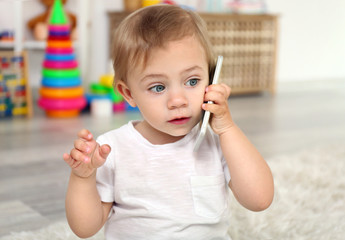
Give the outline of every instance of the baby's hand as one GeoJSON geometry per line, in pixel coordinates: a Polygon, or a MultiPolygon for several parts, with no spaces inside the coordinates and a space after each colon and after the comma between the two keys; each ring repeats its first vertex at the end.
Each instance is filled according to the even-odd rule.
{"type": "Polygon", "coordinates": [[[83,178],[86,178],[90,176],[95,172],[97,168],[103,165],[107,157],[111,150],[109,145],[104,145],[100,146],[93,138],[92,134],[88,130],[84,129],[78,133],[78,139],[74,143],[74,147],[71,151],[70,154],[64,153],[63,158],[66,163],[71,167],[73,174],[83,178]]]}
{"type": "Polygon", "coordinates": [[[228,100],[231,91],[230,87],[225,84],[221,83],[222,84],[214,84],[207,87],[204,99],[206,101],[212,101],[213,104],[206,103],[201,106],[205,111],[209,111],[213,114],[211,119],[210,124],[213,130],[216,134],[220,135],[225,132],[234,125],[230,112],[228,105],[228,100]]]}

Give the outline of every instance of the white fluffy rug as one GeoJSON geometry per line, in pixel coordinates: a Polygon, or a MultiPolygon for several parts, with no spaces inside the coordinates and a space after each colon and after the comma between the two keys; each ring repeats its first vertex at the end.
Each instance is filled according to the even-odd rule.
{"type": "MultiPolygon", "coordinates": [[[[275,198],[273,203],[269,209],[263,212],[258,213],[250,212],[239,205],[236,201],[232,201],[233,214],[231,218],[232,222],[229,232],[233,240],[240,240],[299,239],[308,239],[336,240],[345,239],[345,145],[333,145],[328,147],[315,148],[287,156],[275,157],[267,160],[273,172],[275,181],[275,198]]],[[[79,239],[70,231],[66,222],[59,222],[42,229],[31,232],[27,232],[13,233],[9,236],[3,237],[0,240],[74,240],[79,239]]],[[[104,239],[103,233],[101,232],[89,239],[96,240],[104,239]]]]}

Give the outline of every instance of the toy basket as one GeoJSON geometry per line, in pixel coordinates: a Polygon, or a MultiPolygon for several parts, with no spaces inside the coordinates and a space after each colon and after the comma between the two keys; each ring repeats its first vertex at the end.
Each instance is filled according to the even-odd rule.
{"type": "Polygon", "coordinates": [[[277,17],[273,15],[242,15],[220,14],[200,14],[206,22],[211,42],[217,55],[223,55],[224,59],[221,76],[221,81],[229,85],[232,89],[232,93],[247,93],[268,90],[274,93],[275,89],[277,44],[277,17]]]}

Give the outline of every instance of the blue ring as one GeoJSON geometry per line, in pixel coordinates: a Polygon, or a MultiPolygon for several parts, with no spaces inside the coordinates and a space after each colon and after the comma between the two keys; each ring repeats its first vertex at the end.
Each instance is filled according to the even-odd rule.
{"type": "Polygon", "coordinates": [[[86,93],[85,95],[85,99],[86,98],[88,103],[90,103],[94,100],[99,99],[107,99],[111,100],[111,98],[110,94],[105,94],[101,95],[95,94],[86,93]]]}
{"type": "Polygon", "coordinates": [[[75,60],[75,54],[50,54],[46,53],[45,55],[45,59],[47,60],[54,61],[68,61],[75,60]]]}
{"type": "Polygon", "coordinates": [[[42,80],[42,85],[48,87],[72,87],[81,85],[81,81],[80,77],[64,78],[55,78],[43,77],[42,80]]]}
{"type": "Polygon", "coordinates": [[[125,102],[125,110],[128,111],[134,112],[135,111],[139,111],[139,109],[136,105],[136,107],[132,107],[128,102],[125,102]]]}

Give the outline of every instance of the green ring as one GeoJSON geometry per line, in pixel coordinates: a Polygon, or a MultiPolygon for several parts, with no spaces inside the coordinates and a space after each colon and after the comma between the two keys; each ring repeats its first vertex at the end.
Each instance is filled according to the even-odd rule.
{"type": "Polygon", "coordinates": [[[42,75],[45,77],[61,78],[76,77],[80,76],[80,72],[78,68],[74,69],[66,70],[59,70],[43,69],[42,71],[42,75]]]}
{"type": "Polygon", "coordinates": [[[108,94],[111,90],[112,89],[108,87],[98,83],[91,83],[90,88],[92,93],[97,94],[108,94]]]}
{"type": "Polygon", "coordinates": [[[123,100],[123,98],[121,94],[116,91],[115,92],[113,88],[112,91],[110,93],[111,97],[113,102],[118,103],[122,102],[123,100]]]}

